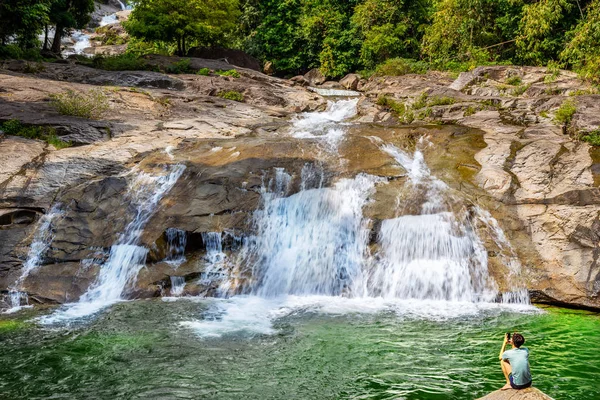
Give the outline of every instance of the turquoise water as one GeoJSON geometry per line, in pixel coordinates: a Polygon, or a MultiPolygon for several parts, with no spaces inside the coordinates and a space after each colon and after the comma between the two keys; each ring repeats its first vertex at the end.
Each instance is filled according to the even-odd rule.
{"type": "Polygon", "coordinates": [[[215,312],[224,303],[215,300],[166,302],[158,300],[123,302],[90,320],[69,326],[42,327],[31,321],[40,312],[28,309],[14,316],[0,316],[0,397],[4,399],[353,399],[474,399],[502,386],[504,382],[497,357],[504,332],[518,330],[526,336],[535,386],[557,399],[600,399],[600,318],[598,314],[553,308],[540,312],[525,312],[493,307],[457,317],[425,316],[401,310],[402,306],[357,312],[347,309],[340,313],[331,310],[318,312],[309,306],[276,311],[261,319],[261,305],[252,303],[237,316],[215,312]]]}

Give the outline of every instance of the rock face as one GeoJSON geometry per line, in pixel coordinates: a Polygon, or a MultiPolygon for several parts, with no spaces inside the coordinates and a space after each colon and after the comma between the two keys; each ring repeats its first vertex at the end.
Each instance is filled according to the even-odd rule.
{"type": "Polygon", "coordinates": [[[518,390],[511,389],[505,390],[498,390],[487,395],[477,400],[553,400],[553,399],[539,390],[535,388],[526,388],[528,389],[518,390]]]}
{"type": "MultiPolygon", "coordinates": [[[[523,279],[539,301],[600,308],[600,267],[597,262],[600,239],[600,179],[599,156],[585,143],[572,140],[563,130],[592,130],[597,122],[597,96],[583,91],[591,89],[568,73],[559,74],[552,83],[562,95],[546,95],[546,70],[538,68],[483,67],[455,81],[443,73],[359,80],[358,76],[345,76],[340,85],[364,91],[358,105],[359,114],[342,142],[336,143],[336,157],[312,141],[289,135],[290,119],[300,112],[324,109],[326,100],[302,87],[305,83],[323,84],[325,79],[317,70],[290,82],[220,61],[190,58],[192,69],[228,70],[235,67],[241,77],[187,74],[171,75],[149,72],[117,72],[101,71],[73,64],[44,64],[32,73],[25,63],[5,62],[0,71],[0,121],[16,119],[27,125],[52,126],[60,137],[73,142],[76,146],[59,150],[42,141],[0,135],[0,291],[4,291],[17,280],[40,217],[59,202],[64,214],[54,223],[54,238],[40,265],[23,283],[31,298],[40,302],[75,301],[92,282],[115,241],[128,222],[132,205],[128,190],[132,174],[160,172],[164,165],[183,164],[187,169],[161,201],[139,240],[149,251],[146,263],[128,297],[158,296],[173,290],[171,277],[187,280],[186,293],[212,295],[217,288],[202,282],[208,249],[207,233],[218,234],[226,252],[234,252],[240,237],[252,231],[252,212],[260,205],[262,189],[280,167],[291,174],[290,193],[300,190],[300,179],[306,168],[322,168],[325,186],[333,176],[353,177],[362,172],[381,177],[389,182],[379,187],[365,210],[375,237],[381,220],[393,218],[405,177],[391,156],[381,151],[380,140],[410,150],[421,137],[427,136],[432,145],[423,150],[430,169],[462,197],[452,208],[467,213],[475,207],[489,210],[499,221],[524,265],[523,279]],[[97,122],[60,114],[48,102],[49,95],[67,90],[84,91],[103,89],[110,103],[110,111],[97,122]],[[176,229],[187,234],[186,261],[176,268],[166,260],[167,230],[176,229]],[[557,125],[550,117],[567,98],[581,105],[568,128],[557,125]],[[404,104],[411,116],[397,114],[377,104],[379,95],[404,104]],[[237,92],[243,96],[241,103],[220,97],[225,92],[237,92]]],[[[503,288],[501,247],[486,242],[492,273],[503,288]]],[[[181,59],[152,55],[147,62],[165,68],[181,59]]]]}
{"type": "Polygon", "coordinates": [[[191,57],[207,59],[214,59],[224,61],[229,64],[258,71],[261,71],[260,63],[255,58],[240,50],[219,48],[201,48],[197,47],[189,50],[187,55],[191,57]]]}

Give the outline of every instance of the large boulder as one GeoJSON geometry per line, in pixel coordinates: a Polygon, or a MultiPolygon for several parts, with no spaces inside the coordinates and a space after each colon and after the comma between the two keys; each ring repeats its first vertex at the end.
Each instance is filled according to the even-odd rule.
{"type": "Polygon", "coordinates": [[[360,76],[357,74],[348,74],[338,82],[345,88],[349,90],[356,90],[360,81],[360,76]]]}
{"type": "Polygon", "coordinates": [[[491,393],[477,400],[554,400],[544,393],[539,390],[535,388],[526,388],[528,389],[516,390],[512,389],[504,390],[498,390],[491,393]]]}
{"type": "Polygon", "coordinates": [[[323,84],[326,80],[326,78],[318,68],[314,68],[308,72],[304,75],[305,80],[312,86],[319,85],[323,84]]]}

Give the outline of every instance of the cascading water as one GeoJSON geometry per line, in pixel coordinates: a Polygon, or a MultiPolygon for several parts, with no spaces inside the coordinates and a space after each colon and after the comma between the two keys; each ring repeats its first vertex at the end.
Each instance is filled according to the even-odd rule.
{"type": "Polygon", "coordinates": [[[173,228],[168,228],[165,233],[167,238],[167,250],[166,254],[165,261],[171,265],[176,268],[186,261],[185,255],[184,255],[187,242],[187,235],[185,231],[179,229],[173,228]]]}
{"type": "MultiPolygon", "coordinates": [[[[478,213],[464,207],[459,213],[451,207],[457,203],[446,184],[432,175],[419,149],[412,156],[396,147],[380,143],[381,150],[392,156],[406,171],[408,199],[398,197],[396,218],[381,221],[375,245],[370,240],[371,223],[362,212],[378,184],[385,184],[383,179],[360,173],[354,179],[341,178],[328,187],[323,187],[323,179],[316,179],[313,173],[302,173],[299,193],[288,195],[293,177],[277,168],[273,179],[263,187],[262,207],[254,213],[254,235],[245,240],[239,263],[251,277],[245,292],[252,296],[237,296],[217,308],[211,318],[182,324],[193,328],[201,335],[218,335],[238,328],[267,334],[271,328],[268,321],[294,309],[312,307],[333,312],[361,311],[366,312],[391,307],[398,312],[443,318],[479,312],[480,308],[492,307],[497,291],[496,285],[488,273],[487,252],[475,226],[478,213]]],[[[326,112],[301,114],[293,123],[291,134],[299,138],[321,139],[330,145],[328,150],[334,151],[346,132],[343,120],[355,115],[355,100],[343,100],[329,105],[326,112]]]]}
{"type": "Polygon", "coordinates": [[[367,245],[369,232],[368,223],[362,216],[362,209],[379,178],[362,174],[353,179],[342,179],[330,188],[307,189],[288,197],[283,197],[291,177],[279,169],[276,173],[274,192],[263,192],[264,208],[255,214],[256,235],[247,242],[249,258],[256,282],[252,291],[259,296],[270,297],[290,294],[305,295],[317,294],[324,295],[338,295],[351,290],[351,285],[361,280],[363,262],[368,252],[367,245]]]}
{"type": "Polygon", "coordinates": [[[185,169],[183,165],[175,165],[168,168],[165,175],[155,176],[140,172],[130,182],[128,192],[134,213],[133,218],[111,248],[108,260],[102,265],[98,276],[94,284],[83,294],[78,303],[66,305],[50,316],[41,318],[40,322],[51,324],[56,322],[65,321],[90,315],[110,305],[122,300],[121,296],[126,286],[134,282],[140,269],[145,265],[148,249],[138,244],[146,224],[154,213],[161,199],[175,184],[185,169]]]}
{"type": "Polygon", "coordinates": [[[52,223],[63,215],[60,203],[50,209],[48,213],[41,217],[40,221],[29,250],[27,258],[23,266],[19,277],[9,290],[9,296],[11,308],[4,312],[9,313],[15,312],[21,309],[21,303],[28,305],[28,297],[26,292],[21,292],[21,286],[28,275],[40,265],[45,254],[50,247],[53,237],[53,227],[52,223]]]}

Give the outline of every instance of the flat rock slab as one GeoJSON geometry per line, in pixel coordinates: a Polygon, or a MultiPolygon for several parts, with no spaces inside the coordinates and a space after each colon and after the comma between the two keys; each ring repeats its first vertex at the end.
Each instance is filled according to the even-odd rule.
{"type": "Polygon", "coordinates": [[[535,388],[526,388],[528,389],[516,390],[512,389],[504,390],[498,390],[491,393],[477,400],[555,400],[550,397],[539,390],[535,388]]]}

